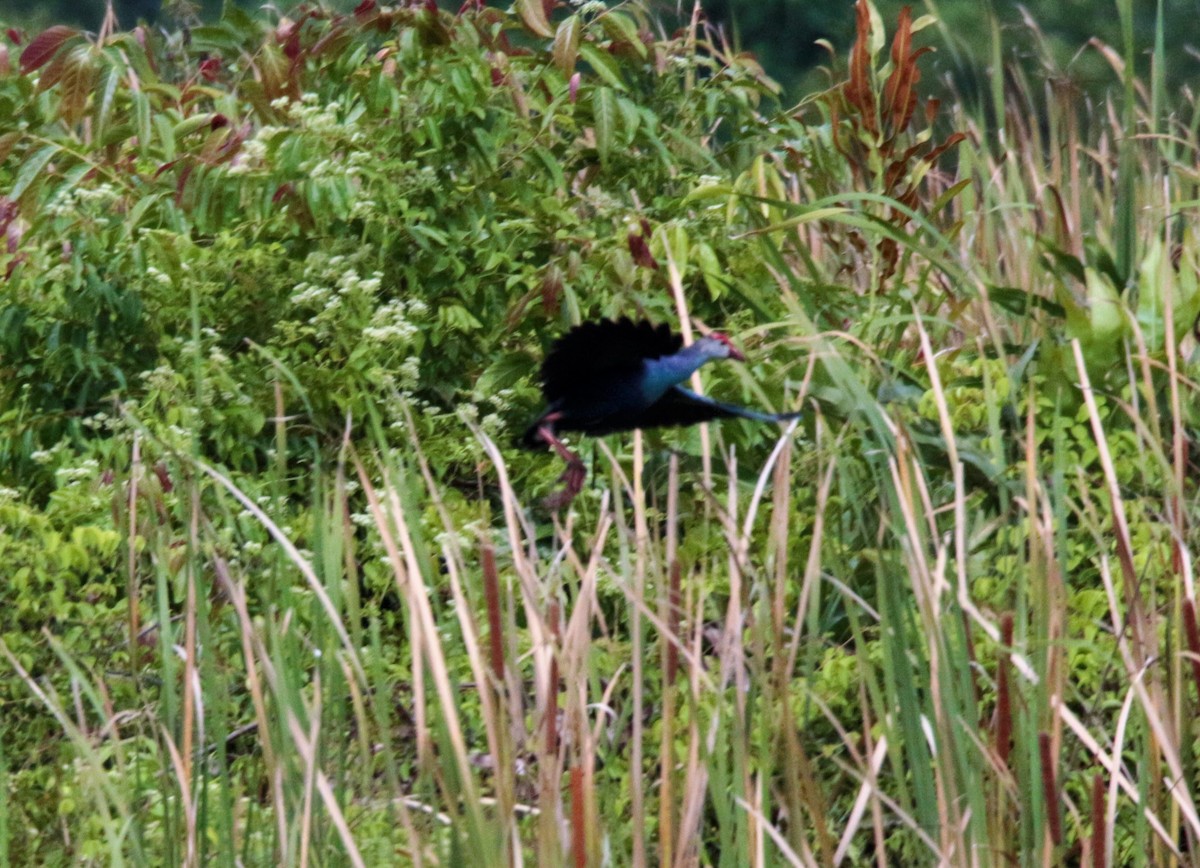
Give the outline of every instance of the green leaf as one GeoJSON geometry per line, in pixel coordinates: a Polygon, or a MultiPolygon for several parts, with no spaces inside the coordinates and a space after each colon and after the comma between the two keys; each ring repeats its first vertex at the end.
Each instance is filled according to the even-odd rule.
{"type": "Polygon", "coordinates": [[[1021,287],[991,286],[988,289],[988,297],[992,302],[1017,315],[1027,315],[1031,309],[1040,309],[1053,316],[1058,317],[1066,316],[1063,306],[1048,298],[1039,295],[1021,287]]]}
{"type": "Polygon", "coordinates": [[[34,153],[29,159],[24,162],[19,171],[15,183],[7,195],[12,199],[19,199],[35,180],[39,178],[43,170],[53,157],[63,149],[54,143],[43,147],[34,153]]]}
{"type": "Polygon", "coordinates": [[[591,99],[592,103],[594,131],[597,149],[602,162],[606,162],[613,148],[618,120],[618,110],[614,91],[606,87],[598,87],[592,91],[591,99]]]}
{"type": "Polygon", "coordinates": [[[611,54],[598,47],[594,43],[586,41],[580,45],[579,53],[584,61],[588,64],[598,77],[610,86],[622,92],[626,91],[627,87],[621,73],[621,69],[615,57],[611,54]]]}
{"type": "Polygon", "coordinates": [[[631,46],[643,60],[647,57],[647,48],[640,35],[636,24],[629,16],[617,11],[610,11],[599,17],[599,22],[610,39],[631,46]]]}
{"type": "Polygon", "coordinates": [[[583,26],[582,21],[579,15],[571,15],[560,23],[555,34],[552,50],[552,58],[553,62],[565,76],[569,77],[574,71],[579,52],[579,48],[583,26]]]}
{"type": "Polygon", "coordinates": [[[176,142],[191,133],[207,127],[211,128],[213,120],[216,116],[215,113],[205,113],[190,117],[176,124],[172,130],[172,137],[176,142]]]}
{"type": "Polygon", "coordinates": [[[96,123],[95,134],[98,139],[102,140],[106,139],[108,121],[111,115],[114,96],[121,79],[121,71],[115,66],[110,66],[105,73],[100,90],[100,95],[96,108],[96,123]]]}
{"type": "Polygon", "coordinates": [[[521,19],[526,28],[535,35],[546,38],[550,38],[554,35],[546,16],[542,0],[517,0],[516,8],[521,19]]]}

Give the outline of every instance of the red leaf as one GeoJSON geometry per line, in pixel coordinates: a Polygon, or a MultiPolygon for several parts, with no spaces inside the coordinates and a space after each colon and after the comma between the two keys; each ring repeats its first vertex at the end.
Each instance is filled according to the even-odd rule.
{"type": "Polygon", "coordinates": [[[272,203],[278,205],[284,199],[290,196],[294,193],[294,186],[290,181],[279,186],[273,195],[272,199],[272,203]]]}
{"type": "Polygon", "coordinates": [[[376,0],[362,0],[353,11],[354,16],[361,20],[366,18],[376,7],[376,0]]]}
{"type": "Polygon", "coordinates": [[[281,19],[277,28],[275,35],[276,42],[281,45],[285,44],[290,39],[291,39],[298,29],[298,24],[287,17],[281,19]]]}
{"type": "Polygon", "coordinates": [[[21,45],[23,40],[20,31],[14,28],[9,28],[6,32],[9,40],[17,46],[21,45]]]}
{"type": "Polygon", "coordinates": [[[20,61],[22,73],[28,73],[45,65],[58,51],[64,43],[79,33],[77,29],[62,25],[55,25],[44,31],[34,38],[21,54],[20,61]]]}
{"type": "Polygon", "coordinates": [[[210,123],[210,129],[214,131],[218,129],[229,125],[229,120],[225,115],[217,113],[213,116],[210,123]]]}
{"type": "Polygon", "coordinates": [[[631,232],[628,235],[627,241],[630,252],[636,264],[643,267],[653,270],[657,270],[659,266],[653,256],[645,239],[642,235],[631,232]]]}
{"type": "Polygon", "coordinates": [[[871,30],[868,5],[861,0],[856,5],[856,38],[850,53],[850,78],[844,86],[844,91],[847,102],[856,109],[862,119],[864,128],[873,133],[877,132],[874,95],[870,86],[870,62],[869,43],[871,30]]]}
{"type": "Polygon", "coordinates": [[[177,207],[182,204],[185,188],[195,167],[194,164],[187,164],[180,173],[176,186],[175,203],[177,207]]]}
{"type": "Polygon", "coordinates": [[[498,87],[502,85],[504,81],[504,76],[500,69],[491,66],[490,72],[491,80],[493,87],[498,87]]]}
{"type": "Polygon", "coordinates": [[[164,492],[169,493],[173,490],[173,484],[171,480],[165,463],[160,462],[153,466],[154,473],[158,478],[161,486],[164,492]]]}
{"type": "Polygon", "coordinates": [[[6,280],[11,278],[13,273],[18,266],[27,259],[26,254],[22,253],[14,257],[9,263],[6,269],[5,276],[6,280]]]}
{"type": "Polygon", "coordinates": [[[4,196],[0,196],[0,232],[6,231],[8,226],[16,216],[18,212],[17,205],[15,201],[4,196]]]}
{"type": "Polygon", "coordinates": [[[556,316],[559,309],[559,302],[564,288],[563,273],[557,265],[551,265],[544,276],[540,285],[543,309],[548,317],[556,316]]]}
{"type": "Polygon", "coordinates": [[[199,71],[202,77],[207,81],[211,82],[217,79],[220,69],[220,59],[215,57],[208,57],[199,64],[199,71]]]}

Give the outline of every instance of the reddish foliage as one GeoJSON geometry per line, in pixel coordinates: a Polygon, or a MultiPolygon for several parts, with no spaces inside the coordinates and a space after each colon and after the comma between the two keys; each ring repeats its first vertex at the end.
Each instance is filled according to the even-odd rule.
{"type": "Polygon", "coordinates": [[[644,235],[631,231],[628,235],[627,243],[631,254],[636,264],[649,269],[655,270],[659,267],[650,250],[644,235]]]}
{"type": "Polygon", "coordinates": [[[26,255],[22,253],[11,260],[6,268],[5,275],[6,280],[10,279],[16,268],[26,259],[26,255]]]}
{"type": "Polygon", "coordinates": [[[195,163],[189,163],[182,170],[177,181],[175,198],[175,202],[177,206],[182,204],[184,191],[187,183],[195,167],[195,163]]]}
{"type": "Polygon", "coordinates": [[[1038,736],[1039,751],[1047,824],[1052,842],[1057,846],[1062,843],[1063,837],[1059,796],[1050,734],[1046,732],[1040,732],[1038,736]]]}
{"type": "Polygon", "coordinates": [[[164,492],[170,493],[174,487],[166,466],[162,461],[153,466],[153,471],[158,479],[164,492]]]}
{"type": "Polygon", "coordinates": [[[571,807],[572,821],[572,848],[575,868],[586,868],[588,863],[586,843],[587,837],[585,803],[584,770],[578,765],[573,765],[570,772],[571,807]]]}
{"type": "Polygon", "coordinates": [[[843,93],[847,103],[858,108],[862,118],[862,124],[870,132],[877,132],[874,95],[870,81],[870,68],[871,58],[869,52],[870,20],[867,4],[861,1],[856,4],[856,29],[857,37],[851,50],[848,80],[843,87],[843,93]]]}
{"type": "Polygon", "coordinates": [[[63,25],[55,25],[42,32],[32,40],[22,53],[20,59],[21,71],[26,74],[40,68],[50,61],[64,44],[80,32],[74,28],[63,25]]]}
{"type": "MultiPolygon", "coordinates": [[[[928,177],[926,172],[916,170],[922,162],[931,166],[949,149],[966,137],[957,132],[938,145],[924,140],[912,145],[913,137],[909,135],[918,105],[917,86],[920,80],[919,59],[931,49],[927,47],[913,49],[912,15],[908,6],[901,11],[890,50],[892,70],[878,95],[872,84],[871,26],[868,5],[860,0],[856,7],[856,40],[850,54],[848,80],[829,99],[833,120],[834,145],[846,159],[860,187],[882,193],[899,203],[886,216],[887,223],[903,231],[911,220],[905,210],[916,211],[922,206],[920,182],[908,179],[928,177]],[[877,176],[877,166],[883,166],[882,177],[877,176]]],[[[880,273],[880,289],[898,268],[900,246],[894,238],[885,238],[876,245],[883,266],[880,273]]],[[[935,122],[940,103],[929,99],[921,116],[928,128],[935,122]]],[[[865,241],[852,232],[848,243],[861,252],[867,248],[865,241]]]]}
{"type": "Polygon", "coordinates": [[[540,285],[540,291],[543,310],[548,318],[556,316],[558,312],[560,299],[562,295],[564,284],[562,270],[556,265],[551,265],[546,271],[540,285]]]}
{"type": "Polygon", "coordinates": [[[1196,685],[1198,698],[1200,698],[1200,628],[1198,630],[1195,603],[1190,599],[1185,599],[1183,605],[1184,634],[1190,653],[1189,657],[1194,681],[1196,685]]]}
{"type": "Polygon", "coordinates": [[[212,82],[216,80],[220,72],[221,64],[219,58],[210,56],[202,61],[199,66],[200,75],[208,82],[212,82]]]}
{"type": "Polygon", "coordinates": [[[1014,621],[1011,613],[1006,613],[1001,620],[1001,642],[1005,649],[1000,658],[997,676],[997,703],[995,715],[995,748],[1002,762],[1006,765],[1011,751],[1012,725],[1012,712],[1010,690],[1011,647],[1014,634],[1014,621]]]}
{"type": "Polygon", "coordinates": [[[1104,868],[1107,864],[1106,856],[1105,783],[1104,776],[1099,773],[1093,776],[1092,797],[1092,865],[1096,868],[1104,868]]]}
{"type": "Polygon", "coordinates": [[[482,564],[489,628],[489,642],[491,662],[497,686],[504,685],[505,660],[502,630],[501,596],[494,547],[486,543],[482,548],[482,564]]]}
{"type": "Polygon", "coordinates": [[[21,32],[14,28],[9,28],[6,32],[8,39],[15,45],[19,46],[22,44],[23,40],[21,32]]]}
{"type": "Polygon", "coordinates": [[[286,198],[294,195],[295,191],[294,185],[290,181],[279,186],[272,197],[272,203],[277,205],[286,198]]]}
{"type": "Polygon", "coordinates": [[[16,252],[22,234],[18,220],[17,222],[18,210],[16,202],[6,197],[0,197],[0,235],[4,235],[6,242],[6,250],[10,255],[16,252]]]}

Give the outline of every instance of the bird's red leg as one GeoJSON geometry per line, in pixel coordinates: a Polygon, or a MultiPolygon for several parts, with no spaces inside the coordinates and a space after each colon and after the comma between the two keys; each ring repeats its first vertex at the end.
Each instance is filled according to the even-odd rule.
{"type": "Polygon", "coordinates": [[[538,428],[538,436],[552,448],[567,464],[567,468],[559,479],[565,483],[563,490],[545,499],[546,507],[557,509],[569,505],[582,489],[586,476],[586,466],[582,460],[562,443],[553,431],[553,423],[558,417],[553,414],[545,419],[545,423],[538,428]]]}

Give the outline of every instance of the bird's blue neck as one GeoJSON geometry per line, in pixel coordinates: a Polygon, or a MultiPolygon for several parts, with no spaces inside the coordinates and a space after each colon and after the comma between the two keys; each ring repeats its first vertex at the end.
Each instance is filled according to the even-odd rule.
{"type": "Polygon", "coordinates": [[[649,398],[656,400],[672,387],[685,381],[700,367],[712,358],[703,344],[693,344],[672,355],[646,360],[646,374],[643,384],[649,398]]]}

